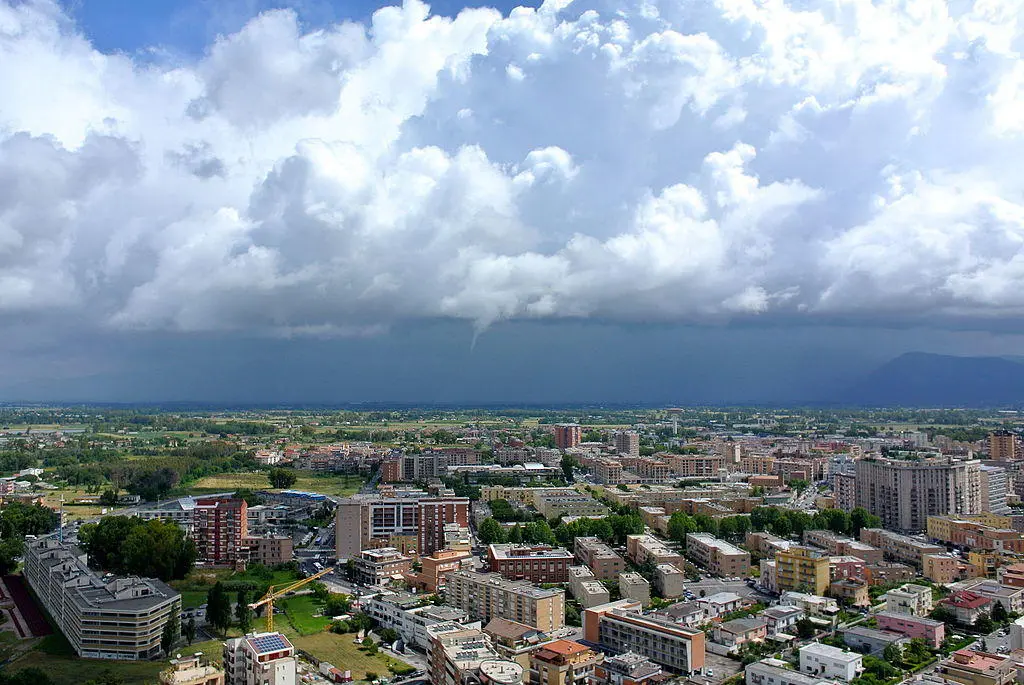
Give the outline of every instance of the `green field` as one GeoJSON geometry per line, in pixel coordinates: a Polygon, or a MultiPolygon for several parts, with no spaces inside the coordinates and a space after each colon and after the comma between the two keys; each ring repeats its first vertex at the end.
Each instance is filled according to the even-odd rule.
{"type": "Polygon", "coordinates": [[[351,670],[355,680],[365,680],[368,672],[375,673],[379,676],[390,676],[390,665],[400,670],[410,669],[408,665],[380,652],[372,656],[359,649],[359,645],[353,643],[355,634],[341,635],[329,632],[322,632],[317,634],[308,636],[288,635],[296,647],[332,664],[341,670],[351,670]]]}
{"type": "Polygon", "coordinates": [[[329,627],[332,622],[330,618],[320,615],[322,605],[310,593],[284,599],[275,603],[276,607],[284,611],[291,626],[301,635],[312,635],[323,631],[329,627]]]}
{"type": "MultiPolygon", "coordinates": [[[[344,497],[357,493],[362,486],[364,481],[361,476],[330,474],[319,475],[317,472],[296,470],[297,481],[290,489],[309,491],[344,497]]],[[[254,473],[224,473],[203,477],[188,488],[189,493],[198,494],[244,489],[256,490],[269,489],[270,484],[266,473],[258,472],[254,473]]]]}

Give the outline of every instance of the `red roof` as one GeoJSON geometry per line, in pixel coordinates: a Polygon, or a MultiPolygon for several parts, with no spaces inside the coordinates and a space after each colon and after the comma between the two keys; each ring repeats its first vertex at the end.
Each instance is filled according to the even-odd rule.
{"type": "Polygon", "coordinates": [[[940,601],[940,603],[954,608],[971,609],[977,609],[991,602],[989,599],[973,592],[965,591],[959,591],[940,601]]]}

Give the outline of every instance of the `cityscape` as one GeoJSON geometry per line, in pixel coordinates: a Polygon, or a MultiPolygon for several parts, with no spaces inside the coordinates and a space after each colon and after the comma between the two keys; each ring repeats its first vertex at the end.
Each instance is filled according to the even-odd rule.
{"type": "Polygon", "coordinates": [[[1024,415],[1012,410],[609,409],[195,410],[12,406],[0,409],[0,551],[4,672],[51,682],[243,685],[346,682],[379,685],[738,685],[1010,685],[1024,669],[1024,415]]]}

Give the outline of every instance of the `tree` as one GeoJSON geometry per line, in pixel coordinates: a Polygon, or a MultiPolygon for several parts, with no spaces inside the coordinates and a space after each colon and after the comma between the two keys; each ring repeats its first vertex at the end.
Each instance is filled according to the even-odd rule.
{"type": "Polygon", "coordinates": [[[124,685],[125,681],[121,676],[106,668],[98,677],[85,681],[84,685],[124,685]]]}
{"type": "Polygon", "coordinates": [[[164,653],[169,656],[171,650],[178,638],[178,616],[170,618],[165,624],[161,639],[161,648],[164,653]]]}
{"type": "Polygon", "coordinates": [[[252,611],[248,605],[250,600],[248,590],[243,587],[237,592],[237,602],[235,608],[235,617],[240,630],[244,634],[248,633],[252,624],[252,611]]]}
{"type": "Polygon", "coordinates": [[[478,536],[481,542],[486,545],[493,544],[499,544],[505,542],[507,538],[504,530],[500,524],[493,518],[486,518],[481,524],[478,530],[478,536]]]}
{"type": "Polygon", "coordinates": [[[194,641],[196,636],[197,628],[194,617],[190,616],[185,624],[183,628],[183,633],[189,647],[194,641]]]}
{"type": "Polygon", "coordinates": [[[268,477],[271,487],[278,489],[286,489],[295,484],[297,477],[292,471],[280,468],[271,470],[268,474],[268,477]]]}
{"type": "Polygon", "coordinates": [[[100,504],[107,506],[113,506],[117,504],[118,498],[118,492],[114,489],[106,489],[101,495],[99,499],[100,504]]]}
{"type": "Polygon", "coordinates": [[[565,621],[567,625],[574,626],[581,626],[581,615],[579,609],[573,604],[567,603],[565,607],[565,621]]]}
{"type": "Polygon", "coordinates": [[[673,513],[670,517],[667,530],[669,538],[684,545],[685,543],[687,534],[698,532],[696,523],[690,515],[681,511],[673,513]]]}
{"type": "Polygon", "coordinates": [[[996,623],[1001,624],[1005,624],[1009,619],[1008,612],[1002,603],[997,601],[994,605],[991,611],[991,620],[996,623]]]}
{"type": "Polygon", "coordinates": [[[507,542],[512,543],[522,543],[524,538],[523,535],[523,530],[517,522],[508,532],[507,538],[507,542]]]}
{"type": "Polygon", "coordinates": [[[0,538],[22,538],[26,535],[44,535],[56,529],[59,519],[58,514],[52,510],[39,504],[28,505],[20,502],[10,502],[0,509],[0,538]]]}
{"type": "Polygon", "coordinates": [[[371,683],[378,679],[378,674],[368,670],[365,674],[366,681],[371,683]]]}
{"type": "Polygon", "coordinates": [[[193,568],[197,554],[195,544],[175,522],[158,519],[144,521],[136,517],[108,516],[101,519],[98,524],[84,524],[79,532],[79,543],[86,552],[92,565],[114,573],[159,578],[165,581],[182,578],[193,568]]]}
{"type": "Polygon", "coordinates": [[[231,624],[231,607],[230,600],[221,582],[218,581],[208,592],[207,601],[207,620],[215,629],[219,629],[223,634],[231,624]]]}
{"type": "Polygon", "coordinates": [[[0,540],[0,575],[6,575],[14,571],[17,566],[18,558],[22,555],[23,549],[23,539],[19,538],[8,539],[0,540]]]}
{"type": "Polygon", "coordinates": [[[808,639],[814,636],[817,631],[815,624],[809,618],[805,617],[799,620],[796,624],[799,637],[803,639],[808,639]]]}
{"type": "Polygon", "coordinates": [[[566,482],[570,484],[574,482],[574,468],[579,467],[579,463],[571,454],[564,454],[561,458],[560,465],[566,482]]]}
{"type": "Polygon", "coordinates": [[[49,677],[43,670],[35,667],[28,667],[9,674],[4,671],[0,671],[0,685],[53,685],[53,681],[49,677]]]}
{"type": "Polygon", "coordinates": [[[994,628],[993,620],[989,614],[982,612],[977,618],[974,623],[974,627],[979,631],[983,633],[990,633],[994,628]]]}
{"type": "Polygon", "coordinates": [[[850,514],[850,533],[857,536],[862,528],[874,528],[881,527],[881,518],[870,513],[864,507],[857,507],[852,510],[850,514]]]}
{"type": "Polygon", "coordinates": [[[902,668],[903,664],[903,655],[901,647],[896,643],[890,643],[884,648],[883,653],[884,660],[890,664],[898,668],[902,668]]]}
{"type": "Polygon", "coordinates": [[[381,641],[386,644],[392,644],[399,640],[399,634],[394,629],[388,628],[377,630],[377,634],[381,641]]]}

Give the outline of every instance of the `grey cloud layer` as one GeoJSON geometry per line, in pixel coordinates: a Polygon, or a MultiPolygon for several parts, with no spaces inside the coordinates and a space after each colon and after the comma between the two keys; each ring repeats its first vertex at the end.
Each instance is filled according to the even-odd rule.
{"type": "Polygon", "coordinates": [[[404,318],[451,317],[471,320],[480,328],[507,318],[597,317],[615,320],[703,321],[742,317],[984,319],[1024,314],[1024,26],[1022,0],[981,0],[952,7],[942,0],[785,2],[642,0],[549,0],[540,10],[466,10],[454,18],[434,17],[418,0],[376,12],[370,25],[342,24],[303,34],[292,11],[273,11],[255,17],[237,34],[220,37],[197,63],[135,62],[128,56],[99,54],[51,1],[0,2],[0,316],[85,310],[97,325],[114,328],[368,334],[404,318]]]}

